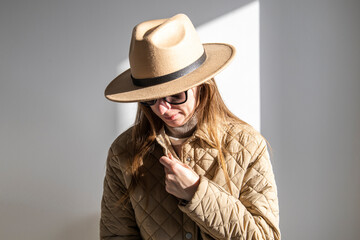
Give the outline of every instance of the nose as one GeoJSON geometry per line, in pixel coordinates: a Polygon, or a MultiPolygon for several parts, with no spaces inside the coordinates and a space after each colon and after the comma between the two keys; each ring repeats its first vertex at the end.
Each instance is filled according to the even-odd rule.
{"type": "Polygon", "coordinates": [[[171,105],[163,99],[158,99],[158,108],[161,115],[164,115],[171,107],[171,105]]]}

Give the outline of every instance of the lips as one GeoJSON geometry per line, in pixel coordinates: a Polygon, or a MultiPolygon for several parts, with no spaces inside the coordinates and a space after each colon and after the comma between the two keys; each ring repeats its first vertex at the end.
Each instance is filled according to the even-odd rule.
{"type": "Polygon", "coordinates": [[[174,120],[176,118],[177,114],[174,114],[170,116],[165,116],[163,117],[167,120],[174,120]]]}

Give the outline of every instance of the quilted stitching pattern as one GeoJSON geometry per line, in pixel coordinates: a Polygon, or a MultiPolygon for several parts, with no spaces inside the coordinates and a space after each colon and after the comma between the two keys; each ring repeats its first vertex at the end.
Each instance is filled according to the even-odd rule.
{"type": "MultiPolygon", "coordinates": [[[[192,233],[192,239],[197,239],[197,226],[201,231],[202,239],[280,239],[278,224],[279,216],[276,187],[270,161],[267,152],[265,142],[259,134],[248,125],[230,125],[224,134],[224,143],[228,152],[224,153],[228,173],[231,180],[232,195],[229,193],[224,174],[217,161],[218,155],[217,150],[201,143],[197,137],[190,138],[183,147],[181,155],[179,160],[187,164],[195,170],[201,177],[200,185],[192,200],[185,206],[178,205],[178,199],[167,193],[164,184],[164,171],[158,159],[169,151],[174,152],[164,131],[159,133],[154,150],[144,162],[142,166],[142,178],[143,186],[138,186],[131,197],[131,205],[125,206],[125,210],[121,210],[114,204],[129,185],[131,177],[128,170],[128,163],[129,157],[126,150],[129,137],[126,132],[118,138],[112,146],[107,168],[107,173],[104,183],[104,195],[102,205],[101,236],[104,240],[109,236],[119,236],[119,233],[132,235],[144,239],[183,239],[187,232],[192,233]]],[[[207,140],[205,135],[201,135],[202,131],[200,129],[195,133],[207,140]]]]}
{"type": "Polygon", "coordinates": [[[142,236],[146,239],[156,239],[161,236],[167,239],[181,239],[182,229],[181,230],[182,220],[182,215],[177,206],[178,200],[174,197],[165,191],[164,180],[164,172],[162,167],[158,160],[163,154],[156,153],[144,163],[143,177],[142,180],[146,185],[146,189],[141,187],[137,188],[132,197],[132,203],[135,214],[138,215],[137,222],[141,230],[142,236]],[[150,194],[147,194],[147,190],[150,194]]]}

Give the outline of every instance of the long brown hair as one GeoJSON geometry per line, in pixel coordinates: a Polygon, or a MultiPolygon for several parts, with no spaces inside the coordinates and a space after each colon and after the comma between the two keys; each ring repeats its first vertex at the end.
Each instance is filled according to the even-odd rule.
{"type": "MultiPolygon", "coordinates": [[[[231,194],[232,192],[229,176],[226,167],[224,156],[226,150],[223,144],[220,134],[218,130],[219,126],[227,122],[240,122],[245,123],[234,115],[226,106],[220,94],[214,79],[212,79],[199,86],[199,92],[197,96],[198,105],[196,111],[198,119],[197,126],[205,126],[205,130],[210,138],[206,142],[212,147],[216,148],[219,152],[218,163],[221,167],[224,173],[227,185],[231,194]]],[[[151,109],[151,108],[138,104],[138,108],[135,123],[132,130],[133,158],[131,163],[132,181],[127,191],[120,200],[120,202],[127,200],[138,184],[141,184],[140,179],[141,174],[139,169],[142,164],[142,161],[151,149],[156,137],[156,133],[160,130],[163,125],[162,120],[155,115],[151,109]]]]}

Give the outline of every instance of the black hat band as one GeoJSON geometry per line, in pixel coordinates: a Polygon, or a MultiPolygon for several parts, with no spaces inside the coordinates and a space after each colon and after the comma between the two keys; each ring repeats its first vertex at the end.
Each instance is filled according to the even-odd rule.
{"type": "Polygon", "coordinates": [[[146,87],[155,85],[171,81],[172,80],[185,76],[185,75],[190,73],[195,70],[199,67],[204,63],[206,59],[206,55],[205,50],[201,57],[191,64],[184,68],[172,73],[165,75],[153,78],[149,78],[141,79],[134,78],[131,74],[132,81],[134,85],[142,87],[146,87]]]}

